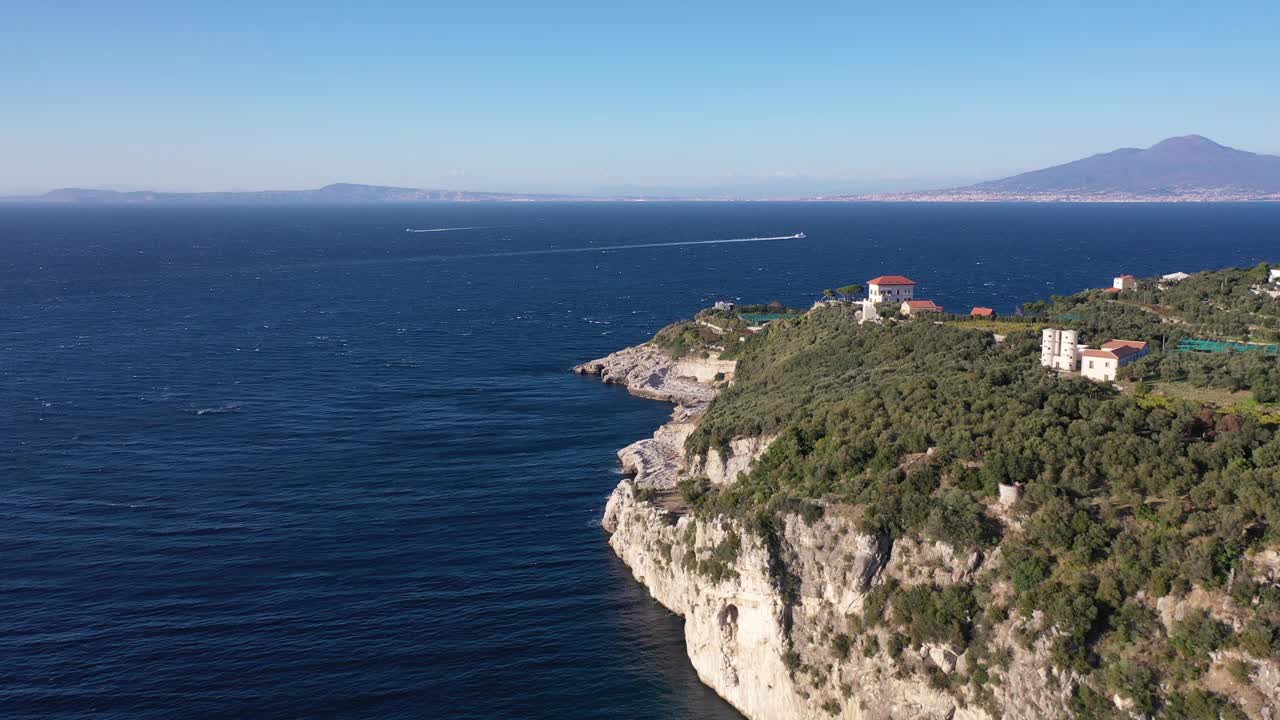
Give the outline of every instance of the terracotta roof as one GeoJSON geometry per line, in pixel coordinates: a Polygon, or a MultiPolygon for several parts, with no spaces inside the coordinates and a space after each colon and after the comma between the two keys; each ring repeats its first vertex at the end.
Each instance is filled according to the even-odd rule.
{"type": "Polygon", "coordinates": [[[915,285],[916,283],[905,276],[895,275],[888,275],[886,276],[880,276],[867,281],[869,285],[872,284],[884,286],[903,285],[915,285]]]}
{"type": "Polygon", "coordinates": [[[1124,275],[1118,276],[1122,279],[1134,279],[1134,275],[1126,274],[1124,275]]]}
{"type": "Polygon", "coordinates": [[[1081,351],[1081,356],[1108,359],[1121,359],[1142,351],[1147,348],[1147,343],[1141,341],[1125,340],[1110,340],[1099,349],[1086,349],[1081,351]]]}
{"type": "Polygon", "coordinates": [[[931,300],[909,300],[905,303],[910,309],[917,310],[932,310],[941,311],[942,307],[938,305],[931,300]]]}
{"type": "Polygon", "coordinates": [[[1111,287],[1110,287],[1103,289],[1107,292],[1114,293],[1118,293],[1122,291],[1119,288],[1111,287]]]}
{"type": "Polygon", "coordinates": [[[1148,343],[1141,341],[1114,339],[1102,345],[1102,349],[1112,350],[1121,347],[1127,347],[1139,350],[1145,349],[1148,343]]]}
{"type": "Polygon", "coordinates": [[[1112,340],[1102,345],[1102,350],[1107,351],[1111,353],[1118,358],[1123,358],[1144,351],[1147,347],[1147,343],[1141,341],[1123,340],[1112,340]]]}
{"type": "Polygon", "coordinates": [[[986,307],[974,307],[971,311],[971,316],[976,317],[991,317],[995,315],[994,309],[986,307]]]}

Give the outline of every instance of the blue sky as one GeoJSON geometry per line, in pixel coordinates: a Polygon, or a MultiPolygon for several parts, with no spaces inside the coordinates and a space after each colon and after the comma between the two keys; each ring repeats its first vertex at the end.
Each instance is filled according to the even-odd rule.
{"type": "Polygon", "coordinates": [[[0,0],[0,192],[40,191],[59,186],[173,189],[301,188],[341,181],[451,188],[574,192],[614,186],[887,188],[924,187],[996,177],[1123,146],[1147,146],[1167,136],[1198,133],[1242,149],[1280,154],[1279,3],[1003,3],[749,3],[379,2],[370,10],[357,3],[221,2],[13,2],[0,0]]]}

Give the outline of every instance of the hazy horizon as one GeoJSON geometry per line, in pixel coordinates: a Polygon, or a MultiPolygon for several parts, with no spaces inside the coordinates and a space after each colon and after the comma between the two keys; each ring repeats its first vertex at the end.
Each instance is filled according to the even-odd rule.
{"type": "Polygon", "coordinates": [[[333,182],[495,192],[609,194],[616,188],[641,188],[644,194],[825,194],[940,188],[1002,177],[1123,147],[1146,147],[1166,137],[1196,133],[1251,152],[1279,153],[1280,104],[1269,72],[1280,60],[1270,35],[1280,16],[1274,3],[1243,3],[1210,17],[1188,2],[1122,8],[1090,3],[1049,10],[1002,2],[979,10],[946,6],[862,9],[823,4],[783,8],[687,6],[666,1],[627,10],[572,3],[432,8],[402,2],[359,11],[286,4],[269,7],[236,2],[197,11],[152,2],[9,8],[0,36],[0,98],[11,111],[0,118],[0,195],[36,194],[62,187],[179,192],[316,188],[333,182]]]}

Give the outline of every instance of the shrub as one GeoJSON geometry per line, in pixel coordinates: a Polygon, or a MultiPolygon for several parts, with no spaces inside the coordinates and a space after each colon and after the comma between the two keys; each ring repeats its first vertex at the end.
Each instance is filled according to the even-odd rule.
{"type": "Polygon", "coordinates": [[[942,642],[963,648],[969,639],[972,617],[977,607],[970,586],[957,586],[942,588],[935,585],[917,585],[901,591],[892,598],[894,623],[904,628],[913,647],[928,642],[942,642]]]}
{"type": "Polygon", "coordinates": [[[852,645],[852,641],[849,635],[843,633],[839,633],[834,636],[832,643],[832,649],[835,657],[842,660],[848,658],[852,645]]]}
{"type": "Polygon", "coordinates": [[[1230,627],[1214,619],[1203,610],[1197,610],[1192,612],[1180,623],[1174,627],[1170,637],[1171,646],[1181,655],[1197,664],[1207,663],[1210,653],[1223,647],[1230,639],[1232,634],[1230,627]]]}
{"type": "Polygon", "coordinates": [[[1236,644],[1238,648],[1252,656],[1261,659],[1271,658],[1280,654],[1280,634],[1275,624],[1262,617],[1254,617],[1246,626],[1236,638],[1236,644]]]}
{"type": "Polygon", "coordinates": [[[1162,718],[1184,720],[1246,720],[1246,715],[1228,699],[1218,694],[1196,689],[1183,692],[1177,691],[1170,693],[1161,714],[1162,718]]]}

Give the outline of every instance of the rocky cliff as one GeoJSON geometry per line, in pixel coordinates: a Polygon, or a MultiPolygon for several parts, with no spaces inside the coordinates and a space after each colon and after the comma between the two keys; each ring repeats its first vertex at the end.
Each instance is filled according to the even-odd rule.
{"type": "Polygon", "coordinates": [[[673,360],[648,343],[580,366],[574,371],[624,385],[636,395],[678,403],[671,420],[651,437],[624,448],[618,455],[629,475],[610,495],[603,521],[613,549],[659,602],[684,618],[688,654],[701,679],[750,718],[990,718],[989,708],[1007,704],[1005,718],[1050,718],[1068,702],[1073,682],[1048,670],[1044,647],[1015,644],[1018,627],[1010,620],[993,638],[1010,656],[1004,687],[989,698],[978,697],[963,685],[951,690],[947,677],[965,669],[965,655],[941,644],[893,656],[888,630],[855,630],[873,589],[885,583],[971,582],[983,565],[980,553],[959,553],[945,545],[859,534],[848,508],[831,507],[808,521],[799,514],[784,515],[780,526],[765,534],[728,518],[700,519],[689,513],[672,490],[682,477],[704,476],[718,484],[731,483],[767,450],[772,438],[740,438],[701,457],[685,458],[682,445],[719,387],[732,381],[733,363],[715,358],[673,360]]]}
{"type": "MultiPolygon", "coordinates": [[[[735,437],[725,449],[687,458],[684,446],[718,389],[733,381],[734,363],[714,357],[674,360],[650,343],[578,367],[575,371],[625,385],[635,394],[677,403],[671,420],[651,437],[624,448],[618,455],[630,477],[621,481],[608,500],[602,523],[612,548],[656,600],[683,618],[687,653],[701,680],[751,719],[815,720],[835,717],[856,720],[919,718],[962,720],[1009,718],[1015,720],[1067,717],[1082,677],[1055,664],[1052,647],[1057,634],[1038,611],[1027,617],[1015,612],[988,620],[963,646],[942,640],[906,644],[898,629],[874,620],[903,612],[887,605],[891,595],[913,587],[933,592],[959,586],[995,604],[1013,594],[998,574],[1001,550],[965,551],[909,533],[896,539],[860,532],[857,507],[815,502],[781,514],[765,528],[740,519],[693,512],[676,488],[682,478],[705,477],[722,486],[732,483],[768,450],[773,437],[735,437]]],[[[1280,665],[1224,650],[1212,658],[1211,688],[1234,698],[1250,718],[1280,719],[1280,665]],[[1242,682],[1227,671],[1243,662],[1252,679],[1242,682]]],[[[1200,607],[1239,627],[1222,594],[1196,593],[1175,600],[1171,597],[1148,600],[1168,626],[1200,607]]],[[[1280,575],[1280,556],[1255,559],[1256,573],[1280,575]]],[[[1141,718],[1118,697],[1109,699],[1126,717],[1141,718]]]]}

